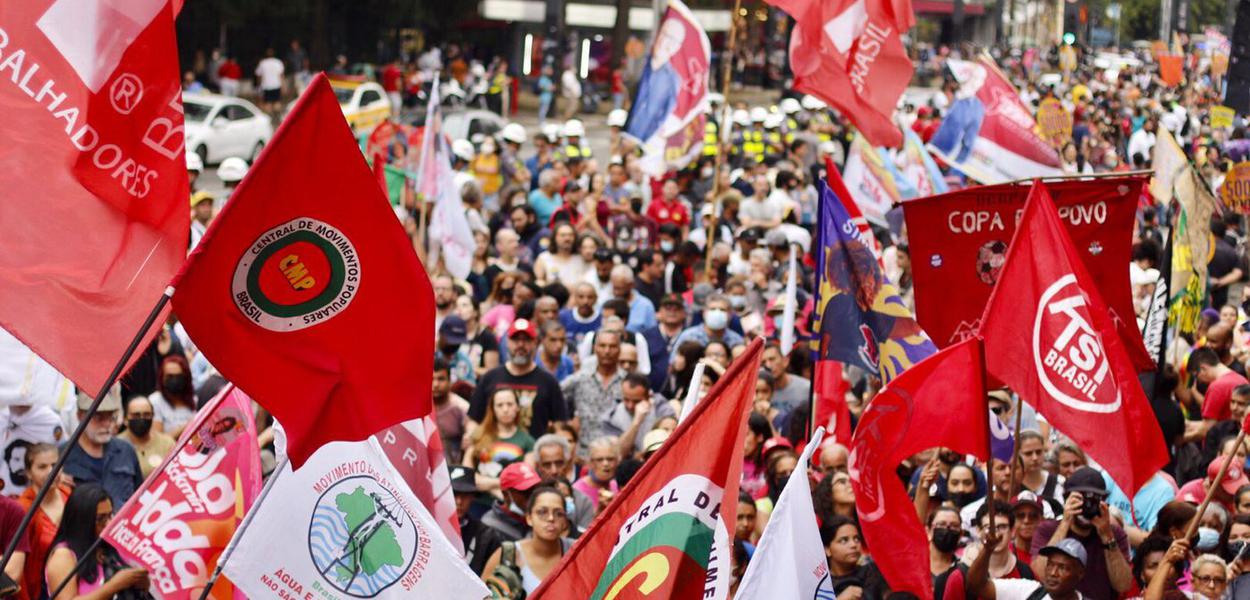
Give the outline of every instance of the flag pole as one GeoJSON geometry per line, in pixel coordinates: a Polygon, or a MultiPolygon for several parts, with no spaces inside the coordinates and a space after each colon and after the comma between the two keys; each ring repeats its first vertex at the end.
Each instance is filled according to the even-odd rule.
{"type": "Polygon", "coordinates": [[[710,277],[712,264],[713,248],[718,236],[720,222],[721,196],[720,174],[727,148],[727,143],[732,127],[730,103],[728,99],[731,82],[732,67],[736,45],[738,13],[741,7],[741,0],[735,0],[725,49],[721,64],[722,90],[725,99],[718,130],[718,146],[714,163],[712,198],[714,208],[711,217],[711,224],[705,240],[705,256],[704,275],[705,279],[710,277]]]}
{"type": "MultiPolygon", "coordinates": [[[[190,441],[192,436],[188,431],[187,435],[181,436],[174,447],[156,470],[149,474],[135,494],[140,494],[149,489],[156,476],[164,472],[174,459],[186,446],[190,441]]],[[[56,598],[72,578],[77,576],[85,563],[86,558],[90,557],[104,539],[103,535],[100,535],[88,550],[80,557],[74,568],[47,598],[56,598]]],[[[229,383],[220,394],[207,404],[201,411],[207,415],[217,410],[223,399],[235,389],[234,383],[229,383]]],[[[110,521],[109,525],[105,527],[105,531],[114,524],[110,521]]]]}
{"type": "MultiPolygon", "coordinates": [[[[986,448],[990,450],[990,456],[986,461],[985,467],[986,483],[986,493],[985,502],[990,530],[994,531],[996,519],[994,486],[993,481],[993,454],[992,450],[993,444],[993,431],[988,425],[989,412],[986,385],[987,374],[983,339],[978,336],[977,341],[982,403],[986,408],[987,427],[986,432],[986,448]]],[[[987,551],[983,547],[981,551],[987,551]]]]}
{"type": "MultiPolygon", "coordinates": [[[[1211,485],[1205,488],[1205,497],[1199,506],[1196,513],[1187,526],[1183,539],[1192,539],[1197,530],[1203,515],[1213,497],[1212,491],[1222,484],[1233,460],[1232,456],[1226,458],[1211,485]]],[[[1235,449],[1241,447],[1245,440],[1246,436],[1246,431],[1244,423],[1235,440],[1233,448],[1235,449]]]]}
{"type": "Polygon", "coordinates": [[[108,376],[65,445],[66,450],[62,452],[35,497],[30,508],[25,513],[7,546],[0,563],[0,573],[7,566],[13,555],[19,542],[24,536],[34,516],[49,492],[56,484],[69,456],[84,433],[86,427],[98,410],[102,402],[153,325],[166,307],[174,293],[174,286],[167,286],[164,292],[139,328],[108,376]]]}
{"type": "Polygon", "coordinates": [[[238,540],[250,525],[259,507],[273,487],[290,460],[286,456],[277,464],[271,476],[265,483],[261,491],[253,504],[252,508],[248,512],[218,559],[217,564],[212,574],[204,586],[197,600],[206,600],[219,577],[222,573],[223,567],[235,550],[238,540]]]}
{"type": "Polygon", "coordinates": [[[1019,434],[1022,423],[1022,396],[1016,393],[1015,420],[1015,427],[1013,431],[1013,447],[1010,466],[1010,473],[1009,488],[1014,496],[1016,492],[1015,488],[1016,484],[1017,468],[1020,459],[1020,443],[1019,434]]]}

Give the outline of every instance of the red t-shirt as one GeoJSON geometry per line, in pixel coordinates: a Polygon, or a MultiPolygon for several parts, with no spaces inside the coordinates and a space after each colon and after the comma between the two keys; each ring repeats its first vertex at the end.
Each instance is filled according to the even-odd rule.
{"type": "Polygon", "coordinates": [[[653,199],[647,209],[646,215],[650,217],[659,225],[666,223],[672,223],[679,227],[686,227],[690,222],[690,216],[684,204],[677,200],[670,203],[665,201],[661,196],[653,199]]]}
{"type": "MultiPolygon", "coordinates": [[[[962,570],[956,568],[951,571],[947,579],[942,598],[953,600],[962,600],[966,597],[965,584],[965,578],[962,570]]],[[[1023,578],[1020,569],[1021,561],[1017,558],[1016,564],[1010,572],[999,578],[1004,579],[1019,579],[1023,578]]]]}
{"type": "Polygon", "coordinates": [[[241,66],[236,62],[232,61],[228,61],[221,64],[217,74],[219,78],[237,80],[241,79],[242,75],[241,66]]]}
{"type": "Polygon", "coordinates": [[[393,64],[386,67],[382,73],[382,85],[385,91],[390,92],[395,92],[400,90],[401,81],[402,77],[402,73],[398,67],[393,64]]]}
{"type": "Polygon", "coordinates": [[[1237,387],[1249,383],[1246,378],[1235,372],[1229,371],[1210,384],[1205,395],[1202,410],[1202,419],[1226,420],[1231,419],[1230,403],[1232,391],[1237,387]]]}

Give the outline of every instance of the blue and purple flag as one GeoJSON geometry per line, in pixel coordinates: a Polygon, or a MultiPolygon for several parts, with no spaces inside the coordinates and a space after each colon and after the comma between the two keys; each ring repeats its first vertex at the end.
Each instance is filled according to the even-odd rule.
{"type": "Polygon", "coordinates": [[[853,221],[843,204],[824,181],[818,184],[820,195],[817,264],[818,273],[817,300],[814,331],[818,340],[817,360],[833,360],[855,365],[878,375],[885,384],[914,364],[935,353],[937,349],[920,327],[900,297],[897,289],[883,274],[871,244],[853,221]]]}

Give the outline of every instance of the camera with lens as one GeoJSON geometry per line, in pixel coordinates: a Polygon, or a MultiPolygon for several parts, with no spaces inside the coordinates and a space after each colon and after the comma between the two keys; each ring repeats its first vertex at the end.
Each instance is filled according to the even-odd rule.
{"type": "Polygon", "coordinates": [[[1086,491],[1088,492],[1080,492],[1083,500],[1081,508],[1081,516],[1087,520],[1091,521],[1096,518],[1101,514],[1101,505],[1105,500],[1107,496],[1099,494],[1086,491]]]}

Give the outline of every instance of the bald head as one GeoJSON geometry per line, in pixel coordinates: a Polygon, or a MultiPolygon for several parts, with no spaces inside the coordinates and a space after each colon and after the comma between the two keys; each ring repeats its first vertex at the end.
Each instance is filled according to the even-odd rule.
{"type": "Polygon", "coordinates": [[[835,442],[823,446],[820,456],[820,462],[821,466],[826,472],[841,471],[847,471],[847,467],[849,458],[849,450],[844,446],[835,442]]]}
{"type": "Polygon", "coordinates": [[[1231,349],[1233,334],[1232,328],[1227,324],[1223,322],[1218,322],[1207,329],[1207,346],[1216,351],[1222,358],[1226,356],[1231,349]]]}

